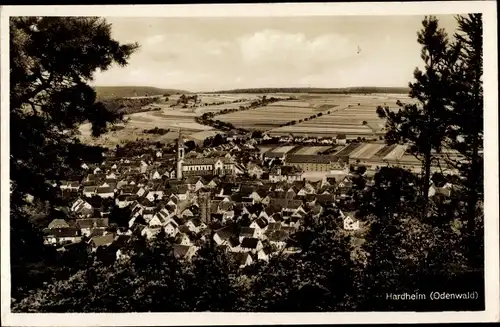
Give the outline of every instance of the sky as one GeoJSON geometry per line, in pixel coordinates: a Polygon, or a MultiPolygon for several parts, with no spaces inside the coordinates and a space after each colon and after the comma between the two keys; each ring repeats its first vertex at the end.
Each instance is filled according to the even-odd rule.
{"type": "MultiPolygon", "coordinates": [[[[139,42],[140,47],[131,57],[127,67],[113,66],[106,71],[96,73],[93,84],[101,86],[150,86],[202,92],[228,89],[262,87],[345,87],[360,86],[405,87],[412,78],[415,67],[422,67],[420,56],[421,47],[417,42],[417,32],[421,27],[423,16],[314,16],[308,17],[224,17],[210,18],[191,17],[187,18],[167,17],[142,18],[132,17],[107,17],[107,21],[112,24],[112,37],[121,43],[139,42]]],[[[456,23],[453,15],[438,16],[441,25],[451,37],[456,27],[456,23]]]]}

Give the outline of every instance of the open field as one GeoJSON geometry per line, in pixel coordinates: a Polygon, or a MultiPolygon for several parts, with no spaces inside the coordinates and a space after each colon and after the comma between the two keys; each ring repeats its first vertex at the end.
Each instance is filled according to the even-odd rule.
{"type": "Polygon", "coordinates": [[[318,113],[318,112],[314,107],[284,106],[274,104],[255,109],[227,114],[218,118],[222,121],[230,123],[236,127],[240,127],[251,130],[270,130],[288,122],[295,120],[296,121],[307,118],[318,113]]]}
{"type": "Polygon", "coordinates": [[[279,127],[271,130],[269,134],[277,136],[287,134],[327,137],[345,133],[348,139],[354,139],[360,137],[376,137],[382,135],[385,124],[384,120],[380,119],[376,113],[377,106],[388,106],[395,109],[397,99],[407,101],[403,95],[398,97],[383,95],[336,95],[320,96],[316,95],[312,97],[308,94],[307,98],[311,105],[320,108],[324,108],[322,116],[290,126],[279,127]]]}
{"type": "Polygon", "coordinates": [[[289,146],[282,146],[272,149],[273,150],[269,152],[283,154],[288,152],[295,148],[295,145],[291,145],[289,146]]]}
{"type": "Polygon", "coordinates": [[[374,144],[366,143],[356,149],[352,152],[351,151],[350,157],[364,159],[368,159],[370,158],[384,146],[383,144],[374,144]]]}
{"type": "Polygon", "coordinates": [[[298,155],[315,155],[325,151],[333,147],[330,146],[300,146],[289,152],[298,155]]]}
{"type": "Polygon", "coordinates": [[[348,156],[356,149],[362,145],[361,143],[351,143],[343,148],[339,151],[335,153],[334,154],[334,155],[339,156],[348,156]]]}

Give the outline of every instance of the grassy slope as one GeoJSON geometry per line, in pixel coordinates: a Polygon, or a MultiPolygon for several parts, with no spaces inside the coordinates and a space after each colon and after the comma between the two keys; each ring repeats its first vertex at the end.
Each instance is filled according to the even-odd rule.
{"type": "Polygon", "coordinates": [[[168,89],[164,89],[152,87],[142,86],[95,86],[94,88],[96,91],[98,99],[105,99],[121,97],[127,97],[144,96],[148,95],[151,96],[155,95],[172,94],[179,93],[184,94],[191,93],[183,90],[168,89]]]}

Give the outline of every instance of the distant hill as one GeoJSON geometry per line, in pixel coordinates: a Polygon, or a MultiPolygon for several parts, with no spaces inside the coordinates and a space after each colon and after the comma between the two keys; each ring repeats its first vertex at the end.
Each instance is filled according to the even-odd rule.
{"type": "Polygon", "coordinates": [[[253,88],[243,89],[225,90],[214,92],[209,92],[212,93],[226,94],[231,93],[311,93],[334,94],[353,93],[351,94],[368,93],[403,93],[407,94],[409,91],[409,87],[359,87],[337,88],[313,88],[293,87],[291,88],[253,88]]]}
{"type": "Polygon", "coordinates": [[[168,89],[157,88],[153,87],[141,86],[95,86],[94,88],[96,91],[98,99],[120,98],[127,97],[132,97],[151,96],[167,94],[174,94],[178,93],[182,94],[186,94],[191,93],[184,90],[168,89]]]}

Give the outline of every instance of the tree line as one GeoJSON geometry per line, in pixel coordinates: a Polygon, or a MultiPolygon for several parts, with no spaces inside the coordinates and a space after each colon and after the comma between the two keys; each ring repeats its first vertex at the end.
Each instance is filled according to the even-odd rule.
{"type": "Polygon", "coordinates": [[[359,87],[337,88],[320,88],[298,87],[291,87],[289,88],[253,88],[243,89],[225,90],[214,92],[213,93],[225,94],[240,93],[300,93],[333,94],[360,94],[383,93],[399,93],[403,94],[408,92],[408,88],[404,87],[359,87]]]}

